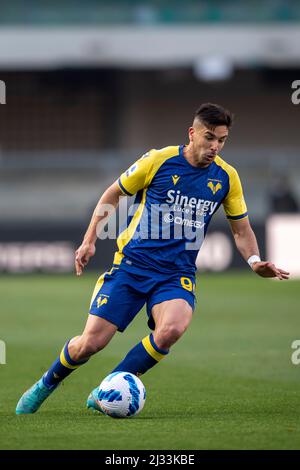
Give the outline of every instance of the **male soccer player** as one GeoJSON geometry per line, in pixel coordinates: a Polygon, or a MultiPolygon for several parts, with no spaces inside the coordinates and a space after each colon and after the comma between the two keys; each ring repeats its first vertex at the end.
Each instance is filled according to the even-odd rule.
{"type": "MultiPolygon", "coordinates": [[[[256,239],[250,225],[238,172],[218,156],[226,141],[232,122],[231,113],[218,105],[208,103],[200,106],[189,129],[189,144],[172,146],[147,152],[125,172],[104,193],[98,203],[82,243],[76,252],[75,266],[77,275],[81,275],[90,258],[95,254],[96,232],[98,224],[107,218],[107,207],[117,208],[120,196],[136,194],[137,208],[133,216],[129,217],[126,228],[121,232],[117,240],[118,250],[115,255],[112,268],[98,279],[92,298],[89,315],[83,333],[67,342],[57,358],[42,378],[21,397],[16,409],[17,414],[34,413],[44,401],[70,373],[107,345],[117,331],[124,331],[146,302],[149,320],[148,325],[153,331],[133,347],[113,371],[126,371],[138,375],[145,373],[167,355],[171,347],[185,332],[191,321],[194,307],[195,261],[212,216],[222,203],[230,224],[237,248],[255,273],[263,277],[276,277],[281,280],[288,279],[289,273],[266,261],[261,261],[256,239]]],[[[96,400],[97,391],[96,387],[88,397],[87,406],[100,411],[96,400]]]]}

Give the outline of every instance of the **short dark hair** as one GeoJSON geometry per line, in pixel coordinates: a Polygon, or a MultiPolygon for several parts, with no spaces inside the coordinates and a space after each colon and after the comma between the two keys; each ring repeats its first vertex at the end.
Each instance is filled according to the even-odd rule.
{"type": "Polygon", "coordinates": [[[204,103],[195,111],[194,119],[197,119],[203,123],[206,127],[210,128],[214,128],[217,126],[226,126],[229,128],[231,127],[233,120],[233,114],[228,110],[217,104],[208,103],[204,103]]]}

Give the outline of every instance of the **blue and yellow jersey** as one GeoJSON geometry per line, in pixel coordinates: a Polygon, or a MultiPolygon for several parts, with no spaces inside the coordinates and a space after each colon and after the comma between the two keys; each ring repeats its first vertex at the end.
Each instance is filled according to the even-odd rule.
{"type": "Polygon", "coordinates": [[[184,273],[195,273],[195,263],[197,255],[211,219],[222,203],[228,219],[236,220],[247,217],[247,210],[243,195],[242,187],[237,171],[218,156],[207,168],[200,168],[192,166],[185,158],[183,154],[184,145],[179,146],[171,146],[158,150],[153,149],[144,155],[119,177],[118,183],[123,193],[130,196],[135,195],[135,213],[128,218],[126,227],[121,230],[117,240],[118,250],[115,254],[114,263],[118,264],[126,262],[140,269],[153,269],[163,273],[171,273],[177,271],[184,273]]]}

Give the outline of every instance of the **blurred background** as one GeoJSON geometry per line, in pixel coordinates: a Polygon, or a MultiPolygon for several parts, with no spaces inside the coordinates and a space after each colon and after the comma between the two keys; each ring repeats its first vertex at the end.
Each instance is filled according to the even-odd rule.
{"type": "Polygon", "coordinates": [[[139,314],[124,335],[118,335],[98,357],[88,362],[83,373],[74,374],[31,421],[15,419],[15,406],[22,392],[42,375],[67,339],[81,333],[97,274],[110,269],[116,240],[98,241],[96,254],[88,267],[91,271],[78,280],[74,275],[74,252],[82,239],[95,206],[102,193],[130,164],[151,148],[188,143],[188,132],[195,110],[204,102],[220,103],[235,113],[235,122],[221,156],[239,170],[252,225],[257,236],[263,258],[267,257],[300,278],[300,46],[300,0],[0,0],[0,422],[0,449],[299,449],[300,436],[299,419],[299,280],[280,283],[264,281],[253,274],[234,246],[229,226],[221,208],[212,221],[206,241],[197,262],[200,271],[212,271],[199,276],[196,295],[198,300],[192,326],[163,365],[143,376],[148,398],[141,420],[119,424],[86,414],[85,398],[145,334],[146,312],[139,314]]]}
{"type": "MultiPolygon", "coordinates": [[[[243,185],[251,221],[258,238],[263,257],[267,256],[296,275],[300,275],[299,239],[300,235],[300,150],[299,145],[300,117],[300,2],[296,0],[251,0],[240,2],[232,0],[143,0],[59,0],[0,0],[0,78],[1,82],[0,129],[0,272],[72,272],[74,252],[81,240],[96,204],[103,191],[134,161],[149,149],[188,143],[187,133],[194,112],[202,102],[216,102],[228,108],[235,114],[235,123],[221,156],[238,169],[243,185]]],[[[234,248],[227,222],[221,208],[211,225],[204,249],[198,260],[199,269],[217,271],[233,268],[249,268],[234,248]]],[[[96,257],[89,266],[100,271],[109,268],[115,248],[115,240],[98,241],[96,257]]]]}

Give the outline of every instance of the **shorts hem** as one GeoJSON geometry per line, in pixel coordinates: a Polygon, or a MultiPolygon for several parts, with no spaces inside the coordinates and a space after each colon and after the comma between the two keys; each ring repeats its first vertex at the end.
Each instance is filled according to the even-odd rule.
{"type": "Polygon", "coordinates": [[[181,297],[175,296],[168,298],[158,299],[150,303],[147,307],[147,312],[148,310],[151,315],[151,311],[154,305],[161,303],[165,301],[173,300],[178,299],[186,300],[191,307],[194,312],[195,306],[195,298],[193,302],[185,297],[181,297]]]}
{"type": "Polygon", "coordinates": [[[102,318],[109,322],[117,327],[117,331],[122,332],[126,329],[126,325],[125,327],[123,327],[119,325],[110,318],[102,314],[100,314],[93,312],[90,311],[89,314],[97,317],[102,318]]]}
{"type": "Polygon", "coordinates": [[[195,297],[194,300],[193,304],[191,300],[184,297],[173,296],[169,298],[158,299],[148,305],[147,304],[147,308],[148,322],[147,323],[149,328],[154,331],[155,329],[155,324],[151,311],[154,306],[155,305],[159,304],[165,301],[177,299],[182,299],[188,302],[192,309],[193,313],[195,309],[195,297]]]}

